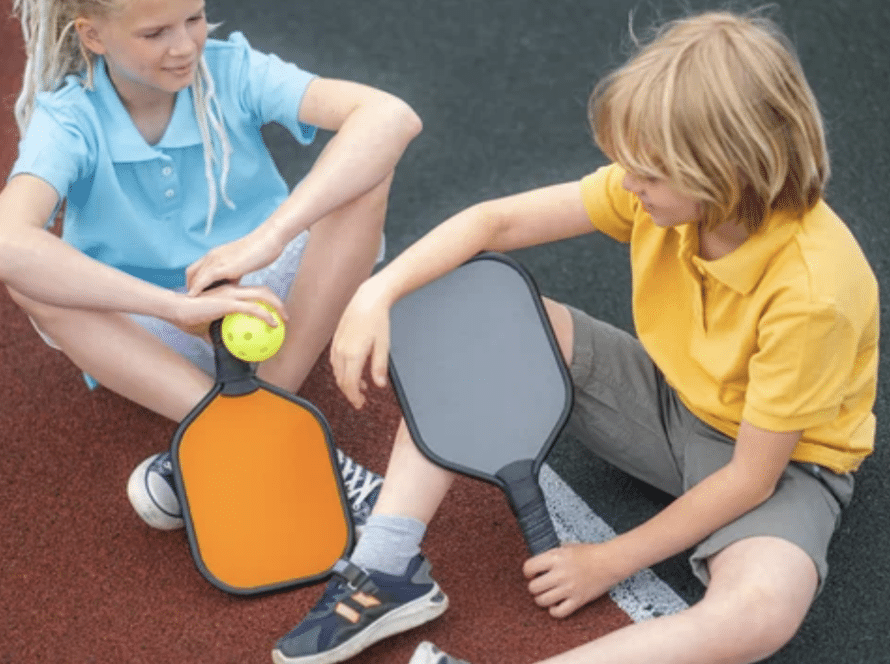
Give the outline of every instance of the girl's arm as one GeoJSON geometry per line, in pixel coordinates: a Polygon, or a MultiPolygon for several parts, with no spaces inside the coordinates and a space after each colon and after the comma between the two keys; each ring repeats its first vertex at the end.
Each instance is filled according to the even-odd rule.
{"type": "Polygon", "coordinates": [[[332,342],[331,360],[339,386],[356,408],[364,404],[361,376],[365,363],[371,357],[371,376],[378,386],[385,386],[389,343],[389,309],[399,298],[448,272],[483,250],[507,251],[575,236],[595,231],[582,203],[580,182],[569,182],[482,203],[461,211],[432,230],[396,258],[385,268],[362,284],[345,310],[332,342]]]}
{"type": "Polygon", "coordinates": [[[586,544],[555,549],[528,560],[523,568],[531,591],[539,605],[549,607],[553,617],[565,617],[584,604],[607,592],[610,588],[638,571],[694,546],[716,531],[759,505],[771,496],[789,461],[802,431],[776,432],[766,430],[742,421],[731,461],[674,501],[658,514],[641,525],[602,544],[586,544]]]}
{"type": "Polygon", "coordinates": [[[392,173],[408,145],[422,130],[422,122],[411,107],[399,98],[377,89],[354,82],[316,77],[308,87],[300,106],[299,121],[335,132],[310,170],[290,196],[268,220],[267,225],[279,235],[281,247],[300,232],[330,212],[374,188],[392,173]]]}
{"type": "Polygon", "coordinates": [[[146,314],[163,318],[183,327],[198,325],[231,312],[240,311],[258,316],[274,324],[272,315],[253,301],[261,298],[283,311],[281,301],[265,289],[242,289],[229,287],[200,298],[192,298],[156,286],[92,259],[43,228],[45,221],[50,218],[58,203],[58,195],[53,187],[43,180],[34,176],[23,174],[12,178],[0,193],[0,280],[9,288],[31,299],[55,306],[146,314]]]}
{"type": "Polygon", "coordinates": [[[390,176],[411,140],[418,135],[422,127],[420,119],[406,103],[394,96],[366,85],[334,79],[316,78],[308,86],[300,107],[299,118],[301,122],[335,132],[309,171],[290,195],[263,224],[240,240],[213,250],[188,268],[187,275],[190,293],[197,293],[217,279],[233,280],[274,260],[293,238],[329,213],[371,190],[390,176]]]}

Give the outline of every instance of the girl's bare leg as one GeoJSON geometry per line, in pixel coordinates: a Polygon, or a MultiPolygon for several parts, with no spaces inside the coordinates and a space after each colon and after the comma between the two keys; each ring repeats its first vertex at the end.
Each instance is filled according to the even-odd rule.
{"type": "Polygon", "coordinates": [[[290,319],[284,344],[275,356],[261,365],[258,373],[263,379],[290,391],[298,390],[332,336],[343,310],[357,288],[370,274],[380,247],[392,175],[385,181],[359,198],[336,210],[312,226],[300,266],[285,303],[290,319]]]}
{"type": "Polygon", "coordinates": [[[174,421],[182,420],[208,391],[214,382],[209,376],[169,348],[125,314],[62,308],[37,302],[11,291],[12,298],[34,319],[36,323],[78,367],[96,378],[102,385],[128,399],[174,421]]]}

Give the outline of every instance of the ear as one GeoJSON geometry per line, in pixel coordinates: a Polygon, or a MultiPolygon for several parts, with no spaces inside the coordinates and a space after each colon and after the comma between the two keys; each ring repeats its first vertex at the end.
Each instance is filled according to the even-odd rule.
{"type": "Polygon", "coordinates": [[[78,17],[74,22],[74,27],[84,48],[93,53],[99,55],[104,54],[106,50],[96,25],[92,19],[85,17],[78,17]]]}

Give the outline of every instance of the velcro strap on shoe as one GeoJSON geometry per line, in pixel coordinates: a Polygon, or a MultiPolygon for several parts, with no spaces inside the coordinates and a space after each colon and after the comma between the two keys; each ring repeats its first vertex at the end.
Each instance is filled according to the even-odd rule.
{"type": "Polygon", "coordinates": [[[372,587],[374,585],[371,581],[368,572],[362,568],[345,559],[339,559],[332,568],[332,571],[346,581],[350,588],[355,589],[359,589],[367,582],[371,582],[372,587]]]}

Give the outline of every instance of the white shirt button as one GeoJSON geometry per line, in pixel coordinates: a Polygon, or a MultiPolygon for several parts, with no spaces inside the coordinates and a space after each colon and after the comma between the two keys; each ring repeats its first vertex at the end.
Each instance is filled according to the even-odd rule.
{"type": "Polygon", "coordinates": [[[170,166],[166,166],[161,170],[162,174],[164,177],[168,177],[172,174],[173,170],[174,169],[170,166]]]}
{"type": "Polygon", "coordinates": [[[173,189],[169,189],[164,192],[165,197],[169,199],[174,197],[175,196],[175,192],[173,189]]]}

